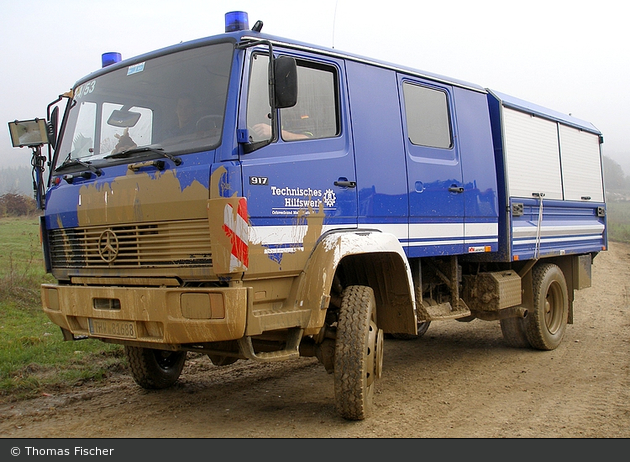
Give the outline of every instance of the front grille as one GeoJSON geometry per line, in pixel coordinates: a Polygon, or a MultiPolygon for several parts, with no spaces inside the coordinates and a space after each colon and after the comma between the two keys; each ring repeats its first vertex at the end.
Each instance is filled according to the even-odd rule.
{"type": "Polygon", "coordinates": [[[212,264],[209,228],[207,220],[189,220],[184,221],[89,227],[49,230],[48,235],[53,268],[87,268],[91,267],[120,268],[196,266],[208,266],[212,264]]]}

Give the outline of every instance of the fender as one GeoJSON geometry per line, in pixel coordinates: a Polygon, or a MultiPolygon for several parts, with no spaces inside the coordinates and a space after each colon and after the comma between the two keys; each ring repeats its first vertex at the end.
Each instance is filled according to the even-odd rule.
{"type": "Polygon", "coordinates": [[[401,244],[394,235],[374,230],[334,230],[323,234],[312,251],[299,280],[295,303],[302,308],[309,310],[312,314],[305,334],[316,334],[323,325],[329,304],[332,285],[336,273],[342,269],[344,285],[358,284],[372,287],[375,293],[378,325],[384,332],[417,334],[417,319],[415,307],[415,294],[410,266],[401,244]]]}

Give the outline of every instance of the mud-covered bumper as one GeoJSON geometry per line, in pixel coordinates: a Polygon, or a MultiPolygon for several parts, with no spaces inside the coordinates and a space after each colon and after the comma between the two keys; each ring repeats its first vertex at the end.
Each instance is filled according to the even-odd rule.
{"type": "Polygon", "coordinates": [[[113,339],[123,343],[127,342],[175,345],[233,340],[243,337],[246,323],[248,298],[246,288],[198,288],[74,286],[43,284],[41,288],[43,310],[53,322],[76,336],[113,339]]]}

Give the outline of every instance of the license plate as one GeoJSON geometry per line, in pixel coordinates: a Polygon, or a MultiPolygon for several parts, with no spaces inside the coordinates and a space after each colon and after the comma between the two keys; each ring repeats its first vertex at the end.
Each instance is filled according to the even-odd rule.
{"type": "Polygon", "coordinates": [[[122,321],[98,319],[89,319],[89,329],[90,335],[119,338],[128,338],[132,339],[137,338],[136,325],[134,321],[122,321]]]}

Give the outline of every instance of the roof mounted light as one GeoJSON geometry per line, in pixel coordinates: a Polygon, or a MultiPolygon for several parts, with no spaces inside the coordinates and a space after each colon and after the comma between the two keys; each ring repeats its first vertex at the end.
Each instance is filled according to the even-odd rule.
{"type": "Polygon", "coordinates": [[[102,54],[102,66],[103,68],[121,61],[122,57],[121,53],[115,52],[108,52],[102,54]]]}
{"type": "Polygon", "coordinates": [[[247,30],[249,28],[248,17],[248,13],[241,11],[233,11],[225,14],[225,33],[232,32],[243,30],[247,30]]]}

